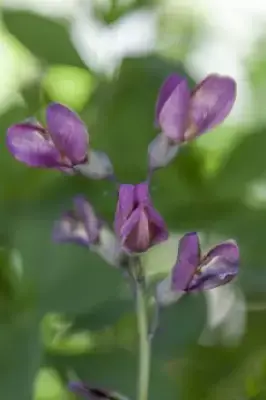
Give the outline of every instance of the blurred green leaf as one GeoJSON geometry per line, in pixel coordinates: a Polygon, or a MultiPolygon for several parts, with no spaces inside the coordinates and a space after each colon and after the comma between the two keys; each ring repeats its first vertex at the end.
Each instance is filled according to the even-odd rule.
{"type": "Polygon", "coordinates": [[[36,379],[35,383],[35,387],[34,400],[58,400],[65,399],[64,394],[64,389],[61,382],[60,378],[53,369],[48,369],[42,368],[39,372],[36,379]]]}
{"type": "Polygon", "coordinates": [[[84,63],[79,56],[70,39],[67,27],[62,21],[52,20],[30,12],[22,11],[12,11],[4,9],[2,14],[5,25],[10,32],[12,34],[38,58],[48,64],[65,64],[79,67],[83,67],[84,63]]]}
{"type": "Polygon", "coordinates": [[[265,390],[265,338],[265,311],[258,312],[249,312],[248,315],[246,331],[242,343],[238,346],[229,347],[217,346],[206,347],[198,345],[190,348],[185,355],[186,359],[182,367],[177,363],[172,370],[173,376],[176,376],[182,389],[182,399],[187,400],[192,400],[196,397],[198,400],[244,399],[253,399],[248,396],[248,391],[251,389],[247,382],[256,382],[257,390],[260,392],[265,390]],[[193,382],[193,385],[187,384],[185,382],[193,382]]]}
{"type": "Polygon", "coordinates": [[[13,234],[13,244],[21,253],[24,265],[24,280],[33,285],[40,306],[43,311],[60,312],[72,314],[86,312],[96,305],[113,297],[117,297],[123,287],[123,279],[119,271],[109,266],[99,256],[85,248],[73,245],[52,243],[51,235],[55,219],[59,218],[62,212],[61,204],[49,203],[44,198],[42,207],[35,206],[24,210],[25,214],[16,219],[13,234]]]}
{"type": "Polygon", "coordinates": [[[35,377],[41,364],[42,348],[39,341],[38,330],[38,325],[39,319],[33,312],[26,312],[17,316],[10,324],[0,324],[0,351],[1,355],[0,360],[0,397],[6,400],[15,400],[13,399],[27,400],[32,399],[33,385],[35,377]]]}
{"type": "Polygon", "coordinates": [[[36,80],[33,82],[31,82],[24,86],[21,92],[22,95],[26,103],[28,115],[31,116],[35,114],[39,109],[41,106],[41,99],[42,89],[40,80],[36,80]]]}
{"type": "Polygon", "coordinates": [[[161,308],[159,327],[155,335],[153,346],[154,354],[159,356],[168,360],[172,360],[185,354],[191,346],[195,344],[203,330],[206,318],[206,305],[203,295],[193,296],[185,296],[176,303],[168,307],[161,308]]]}
{"type": "MultiPolygon", "coordinates": [[[[68,357],[47,355],[46,365],[54,367],[60,372],[62,377],[67,381],[71,375],[75,374],[80,379],[95,387],[99,387],[117,391],[133,399],[135,398],[135,391],[137,372],[137,358],[131,353],[119,350],[84,356],[78,356],[68,357]]],[[[177,397],[177,391],[170,379],[167,377],[162,364],[158,365],[154,360],[152,366],[151,381],[150,398],[157,400],[161,400],[163,395],[164,400],[175,400],[177,397]]]]}
{"type": "Polygon", "coordinates": [[[0,318],[5,321],[10,319],[13,313],[18,309],[23,309],[24,302],[21,296],[21,284],[23,275],[23,271],[20,258],[18,252],[9,248],[7,244],[5,247],[0,247],[0,318]]]}
{"type": "Polygon", "coordinates": [[[266,128],[262,127],[261,128],[248,133],[241,138],[228,155],[220,169],[215,176],[215,190],[219,196],[228,197],[241,197],[244,193],[250,183],[260,178],[265,174],[266,166],[264,152],[260,150],[266,146],[266,128]]]}
{"type": "Polygon", "coordinates": [[[77,111],[83,108],[84,104],[88,101],[88,98],[93,88],[94,84],[92,76],[87,69],[69,66],[63,65],[65,66],[53,66],[48,70],[43,82],[43,90],[48,92],[52,100],[61,103],[66,104],[77,111]]]}
{"type": "Polygon", "coordinates": [[[122,316],[129,312],[134,312],[134,300],[130,299],[118,298],[119,299],[109,300],[104,302],[92,309],[89,313],[85,314],[77,315],[73,322],[73,330],[81,330],[85,329],[90,330],[96,330],[103,329],[112,325],[118,321],[122,316]]]}

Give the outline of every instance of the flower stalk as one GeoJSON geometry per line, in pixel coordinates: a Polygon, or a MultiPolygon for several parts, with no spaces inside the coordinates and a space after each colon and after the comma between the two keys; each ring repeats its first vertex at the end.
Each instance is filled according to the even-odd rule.
{"type": "Polygon", "coordinates": [[[148,323],[146,303],[145,299],[145,295],[143,286],[140,282],[136,281],[136,309],[138,330],[139,346],[139,369],[138,374],[137,400],[148,400],[149,383],[150,369],[150,342],[148,334],[148,323]]]}

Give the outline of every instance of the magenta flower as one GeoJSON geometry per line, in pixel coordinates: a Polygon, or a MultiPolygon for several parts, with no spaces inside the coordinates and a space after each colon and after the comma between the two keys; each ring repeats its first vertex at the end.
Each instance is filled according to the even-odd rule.
{"type": "Polygon", "coordinates": [[[120,240],[121,245],[126,251],[139,253],[147,250],[154,245],[160,243],[168,238],[168,232],[163,219],[153,207],[149,193],[148,183],[144,182],[136,185],[128,184],[120,184],[119,192],[119,196],[116,210],[115,221],[115,231],[120,240]]]}
{"type": "Polygon", "coordinates": [[[161,128],[164,135],[171,141],[177,144],[190,140],[208,131],[213,128],[224,120],[232,109],[236,96],[236,83],[232,78],[215,74],[209,75],[190,92],[186,79],[176,74],[171,74],[166,80],[160,90],[156,107],[156,122],[161,128]]]}
{"type": "Polygon", "coordinates": [[[172,289],[175,291],[179,290],[189,292],[210,289],[223,285],[231,281],[238,274],[239,254],[239,250],[235,241],[231,240],[226,241],[219,244],[210,249],[205,255],[201,255],[198,234],[193,232],[183,236],[179,243],[178,256],[177,261],[172,272],[172,289]]]}
{"type": "Polygon", "coordinates": [[[82,196],[77,196],[73,201],[74,205],[73,210],[67,212],[63,214],[60,220],[55,223],[53,234],[53,239],[57,242],[74,243],[79,244],[85,246],[89,246],[98,243],[99,239],[100,231],[102,223],[95,214],[95,213],[92,207],[82,196]]]}
{"type": "Polygon", "coordinates": [[[52,103],[47,108],[46,112],[47,128],[43,127],[37,122],[27,122],[14,125],[9,128],[7,132],[7,145],[9,150],[16,159],[32,167],[58,168],[66,171],[70,171],[74,166],[86,163],[88,156],[88,148],[89,138],[87,130],[84,124],[80,119],[78,115],[65,106],[57,103],[52,103]]]}

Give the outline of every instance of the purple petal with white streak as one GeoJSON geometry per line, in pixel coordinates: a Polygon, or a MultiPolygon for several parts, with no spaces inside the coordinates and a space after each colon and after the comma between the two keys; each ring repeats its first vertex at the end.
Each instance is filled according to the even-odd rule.
{"type": "Polygon", "coordinates": [[[223,257],[229,261],[229,262],[234,264],[238,264],[240,256],[239,249],[237,244],[236,241],[232,240],[227,240],[213,247],[203,256],[201,261],[201,265],[208,263],[213,257],[217,257],[218,256],[223,257]]]}
{"type": "Polygon", "coordinates": [[[214,256],[209,263],[204,265],[198,273],[194,275],[193,280],[189,283],[188,291],[196,291],[207,290],[212,289],[230,282],[231,280],[235,278],[238,272],[238,264],[232,263],[222,256],[214,256]]]}

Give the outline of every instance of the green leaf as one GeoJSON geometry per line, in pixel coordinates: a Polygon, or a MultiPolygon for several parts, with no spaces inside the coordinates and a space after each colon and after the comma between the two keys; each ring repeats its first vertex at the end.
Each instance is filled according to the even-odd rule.
{"type": "Polygon", "coordinates": [[[23,308],[23,299],[21,295],[21,285],[23,273],[23,270],[20,257],[17,251],[10,249],[7,245],[0,248],[0,317],[2,321],[10,320],[14,311],[23,308]]]}
{"type": "Polygon", "coordinates": [[[215,346],[207,347],[198,345],[190,348],[186,353],[186,360],[181,369],[178,363],[173,370],[173,376],[179,379],[180,387],[182,391],[182,399],[187,400],[193,400],[196,398],[199,400],[213,399],[218,400],[225,399],[253,399],[249,397],[251,389],[250,385],[251,381],[256,383],[257,389],[261,395],[265,389],[264,383],[265,381],[265,323],[261,312],[248,312],[246,331],[244,337],[240,345],[231,347],[215,346]],[[193,385],[185,384],[189,380],[193,385]]]}
{"type": "Polygon", "coordinates": [[[21,93],[26,103],[27,107],[28,115],[33,115],[40,109],[41,105],[41,99],[42,89],[40,80],[36,80],[36,81],[30,83],[23,87],[21,93]]]}
{"type": "Polygon", "coordinates": [[[114,324],[116,322],[123,316],[130,312],[134,310],[134,299],[126,299],[122,297],[112,300],[112,299],[102,303],[91,310],[89,313],[77,315],[73,322],[73,330],[81,330],[85,329],[90,330],[96,330],[103,329],[114,324]]]}
{"type": "MultiPolygon", "coordinates": [[[[76,356],[70,357],[47,355],[46,365],[54,367],[60,372],[62,377],[67,381],[71,376],[75,375],[80,379],[95,387],[105,388],[111,390],[117,391],[132,399],[135,399],[135,390],[137,374],[137,358],[131,353],[120,350],[92,354],[85,356],[76,356]]],[[[150,390],[150,398],[154,400],[161,400],[162,396],[166,400],[173,400],[177,398],[177,391],[170,379],[167,377],[162,364],[158,364],[155,360],[152,363],[152,368],[150,390]]]]}
{"type": "Polygon", "coordinates": [[[70,39],[67,27],[59,21],[48,19],[36,14],[24,11],[16,11],[4,10],[2,14],[4,22],[8,30],[26,47],[38,58],[42,61],[49,64],[65,64],[79,67],[83,67],[84,63],[80,58],[70,39]]]}
{"type": "Polygon", "coordinates": [[[34,288],[39,306],[42,311],[60,312],[72,314],[86,312],[98,304],[111,298],[119,296],[124,286],[123,279],[119,271],[106,264],[99,256],[80,246],[53,243],[51,235],[55,219],[60,217],[62,211],[59,204],[46,204],[42,207],[26,209],[23,216],[15,220],[13,236],[13,246],[20,251],[24,265],[24,280],[34,288]]]}
{"type": "Polygon", "coordinates": [[[266,170],[265,158],[262,148],[265,148],[266,144],[265,128],[261,128],[252,132],[248,132],[241,138],[228,155],[220,169],[214,177],[216,186],[215,189],[218,193],[224,196],[231,197],[236,196],[241,197],[250,183],[256,181],[264,175],[266,170]]]}
{"type": "Polygon", "coordinates": [[[0,397],[6,400],[15,400],[13,399],[27,400],[32,399],[33,385],[35,377],[41,363],[42,351],[42,347],[39,341],[38,330],[38,325],[39,319],[33,312],[26,312],[19,315],[9,324],[1,324],[0,333],[0,351],[1,355],[0,362],[0,397]]]}
{"type": "Polygon", "coordinates": [[[154,354],[159,356],[168,360],[172,360],[177,357],[184,355],[190,347],[196,343],[204,328],[206,317],[206,306],[203,294],[195,296],[191,295],[183,297],[176,303],[168,307],[162,308],[160,313],[159,326],[154,339],[153,348],[154,354]]]}

